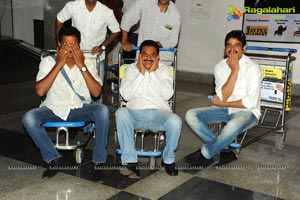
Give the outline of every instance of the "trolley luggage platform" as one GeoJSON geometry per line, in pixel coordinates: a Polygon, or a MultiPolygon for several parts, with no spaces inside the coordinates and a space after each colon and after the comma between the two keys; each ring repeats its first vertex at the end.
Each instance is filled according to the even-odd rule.
{"type": "Polygon", "coordinates": [[[286,131],[285,122],[286,112],[290,111],[291,103],[291,73],[292,67],[291,63],[295,58],[291,56],[298,51],[296,49],[284,48],[275,48],[256,46],[247,46],[245,54],[252,59],[261,67],[262,71],[262,77],[263,77],[261,89],[261,103],[262,113],[261,118],[257,126],[249,130],[250,131],[257,128],[263,131],[250,139],[246,140],[242,143],[242,147],[246,146],[258,140],[262,137],[268,134],[273,132],[278,134],[277,140],[275,145],[279,149],[283,149],[286,136],[286,131]]]}

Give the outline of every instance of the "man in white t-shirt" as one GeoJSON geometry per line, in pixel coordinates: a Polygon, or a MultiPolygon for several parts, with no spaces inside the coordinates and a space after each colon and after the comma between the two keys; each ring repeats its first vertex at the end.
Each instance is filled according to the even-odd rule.
{"type": "Polygon", "coordinates": [[[120,32],[119,24],[116,19],[112,10],[103,4],[95,0],[78,0],[74,1],[67,2],[63,9],[57,14],[56,29],[56,38],[59,31],[65,21],[72,19],[72,26],[76,27],[80,32],[82,37],[80,45],[82,50],[87,50],[92,53],[89,55],[84,55],[87,57],[91,57],[92,55],[99,54],[101,62],[99,72],[102,82],[104,78],[104,67],[105,51],[106,47],[116,40],[120,32]],[[107,36],[107,29],[109,29],[111,33],[107,36]]]}

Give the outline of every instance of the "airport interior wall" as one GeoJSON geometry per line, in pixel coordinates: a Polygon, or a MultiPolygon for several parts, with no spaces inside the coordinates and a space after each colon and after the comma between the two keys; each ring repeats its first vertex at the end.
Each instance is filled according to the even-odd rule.
{"type": "MultiPolygon", "coordinates": [[[[212,80],[211,78],[215,64],[223,58],[224,38],[227,32],[233,29],[242,29],[242,18],[236,20],[228,21],[227,18],[230,4],[242,11],[245,2],[238,0],[217,1],[209,0],[189,0],[185,1],[177,0],[176,4],[182,16],[182,26],[178,48],[178,78],[187,81],[201,82],[210,84],[212,80]],[[199,8],[200,4],[205,6],[199,8]]],[[[34,19],[44,20],[45,30],[45,48],[54,48],[54,26],[56,14],[68,0],[48,0],[42,1],[36,0],[24,1],[12,0],[12,13],[10,5],[4,7],[4,2],[0,1],[0,11],[3,10],[4,14],[1,20],[1,30],[3,35],[13,36],[14,38],[23,40],[33,45],[34,37],[32,24],[34,19]]],[[[294,69],[292,74],[293,92],[294,95],[299,95],[300,91],[300,69],[299,71],[300,64],[299,53],[295,55],[296,59],[293,63],[294,69]]],[[[248,45],[275,47],[279,47],[294,48],[300,50],[298,44],[262,43],[257,43],[249,42],[248,45]]],[[[10,1],[5,1],[8,5],[10,1]]]]}

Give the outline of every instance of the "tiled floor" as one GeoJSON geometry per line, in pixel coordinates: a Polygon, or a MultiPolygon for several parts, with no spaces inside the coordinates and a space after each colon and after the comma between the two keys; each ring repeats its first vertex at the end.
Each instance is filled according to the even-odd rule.
{"type": "MultiPolygon", "coordinates": [[[[245,199],[261,200],[270,199],[285,199],[300,200],[300,141],[299,136],[300,122],[300,97],[292,97],[292,110],[286,114],[286,141],[283,149],[279,149],[278,142],[282,135],[270,133],[243,148],[237,161],[218,168],[213,168],[212,165],[204,169],[196,167],[185,161],[186,156],[193,156],[202,144],[200,139],[183,123],[182,133],[176,154],[176,163],[180,170],[177,177],[169,177],[160,166],[161,159],[156,160],[158,165],[153,171],[149,169],[149,158],[140,158],[140,165],[145,168],[141,172],[141,179],[129,179],[120,175],[118,168],[120,164],[120,158],[115,154],[114,133],[114,112],[116,108],[115,104],[116,100],[108,88],[104,90],[104,101],[111,109],[111,126],[108,147],[107,169],[103,170],[104,176],[102,181],[94,182],[91,175],[93,141],[91,140],[84,152],[84,158],[81,164],[76,164],[72,151],[62,151],[65,169],[52,178],[43,179],[42,175],[46,168],[46,165],[41,158],[40,153],[22,127],[21,118],[25,111],[38,106],[40,100],[34,94],[33,70],[19,69],[23,62],[18,58],[15,63],[20,65],[10,72],[11,67],[3,66],[6,62],[0,62],[0,66],[4,71],[1,77],[8,80],[1,80],[0,87],[0,137],[0,199],[13,200],[48,200],[117,199],[217,199],[224,200],[245,199]],[[22,79],[26,73],[26,78],[22,79]]],[[[182,82],[177,82],[176,113],[184,119],[185,112],[190,108],[208,106],[207,94],[213,92],[213,86],[182,82]]],[[[261,134],[264,129],[252,129],[247,137],[246,142],[250,139],[261,134]]],[[[79,133],[78,138],[82,139],[83,135],[79,133]]],[[[213,160],[218,162],[218,155],[213,160]]],[[[53,137],[54,133],[49,133],[53,137]]]]}
{"type": "MultiPolygon", "coordinates": [[[[76,164],[72,152],[63,151],[64,165],[70,167],[49,179],[43,179],[42,175],[46,166],[42,160],[38,150],[23,130],[20,120],[25,110],[12,111],[0,115],[0,171],[0,199],[22,199],[26,200],[41,199],[71,200],[78,199],[211,199],[292,199],[299,199],[300,181],[300,158],[299,154],[300,146],[300,140],[298,136],[300,126],[299,122],[300,116],[300,101],[299,97],[294,97],[292,110],[287,115],[286,127],[287,133],[285,148],[281,151],[275,147],[277,134],[272,133],[247,146],[240,152],[238,160],[228,165],[215,169],[210,166],[204,169],[192,168],[190,164],[184,161],[184,157],[196,151],[200,147],[201,142],[184,123],[179,145],[176,154],[176,162],[180,169],[179,175],[175,177],[170,177],[159,167],[155,170],[142,170],[142,179],[129,179],[120,175],[117,169],[119,165],[119,157],[115,155],[115,147],[113,139],[114,131],[114,105],[110,105],[111,111],[111,126],[108,150],[109,154],[107,164],[108,168],[104,171],[105,177],[102,182],[94,182],[91,178],[91,160],[93,141],[90,142],[85,152],[82,164],[76,164]]],[[[209,104],[206,96],[213,91],[212,86],[207,86],[191,83],[177,82],[177,91],[176,113],[183,118],[185,113],[189,108],[205,106],[209,104]]],[[[105,90],[106,102],[110,104],[112,97],[110,91],[105,90]]],[[[139,160],[142,166],[147,166],[148,159],[143,158],[139,160]]],[[[5,102],[1,99],[2,104],[16,103],[8,98],[5,102]]],[[[28,104],[20,97],[17,104],[28,104]]],[[[35,107],[38,102],[34,100],[32,104],[25,108],[35,107]]],[[[21,82],[22,85],[32,85],[32,82],[21,82]]],[[[0,89],[4,90],[8,86],[2,85],[0,89]]],[[[29,101],[35,96],[25,98],[29,101]]],[[[259,134],[255,130],[252,135],[259,134]]],[[[14,88],[18,88],[18,84],[15,84],[14,88]]]]}

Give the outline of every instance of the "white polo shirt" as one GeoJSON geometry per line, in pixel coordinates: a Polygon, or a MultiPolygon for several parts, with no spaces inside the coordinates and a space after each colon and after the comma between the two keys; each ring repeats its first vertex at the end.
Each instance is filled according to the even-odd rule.
{"type": "MultiPolygon", "coordinates": [[[[116,19],[112,10],[103,4],[97,1],[95,8],[90,12],[87,9],[84,0],[79,0],[75,1],[67,2],[63,9],[57,14],[57,20],[62,23],[72,18],[72,26],[76,27],[80,31],[81,35],[81,41],[80,46],[82,50],[88,50],[90,51],[93,47],[101,45],[105,39],[107,34],[107,28],[113,33],[120,32],[119,24],[116,19]]],[[[100,58],[100,60],[104,60],[105,54],[103,53],[100,58]]]]}

